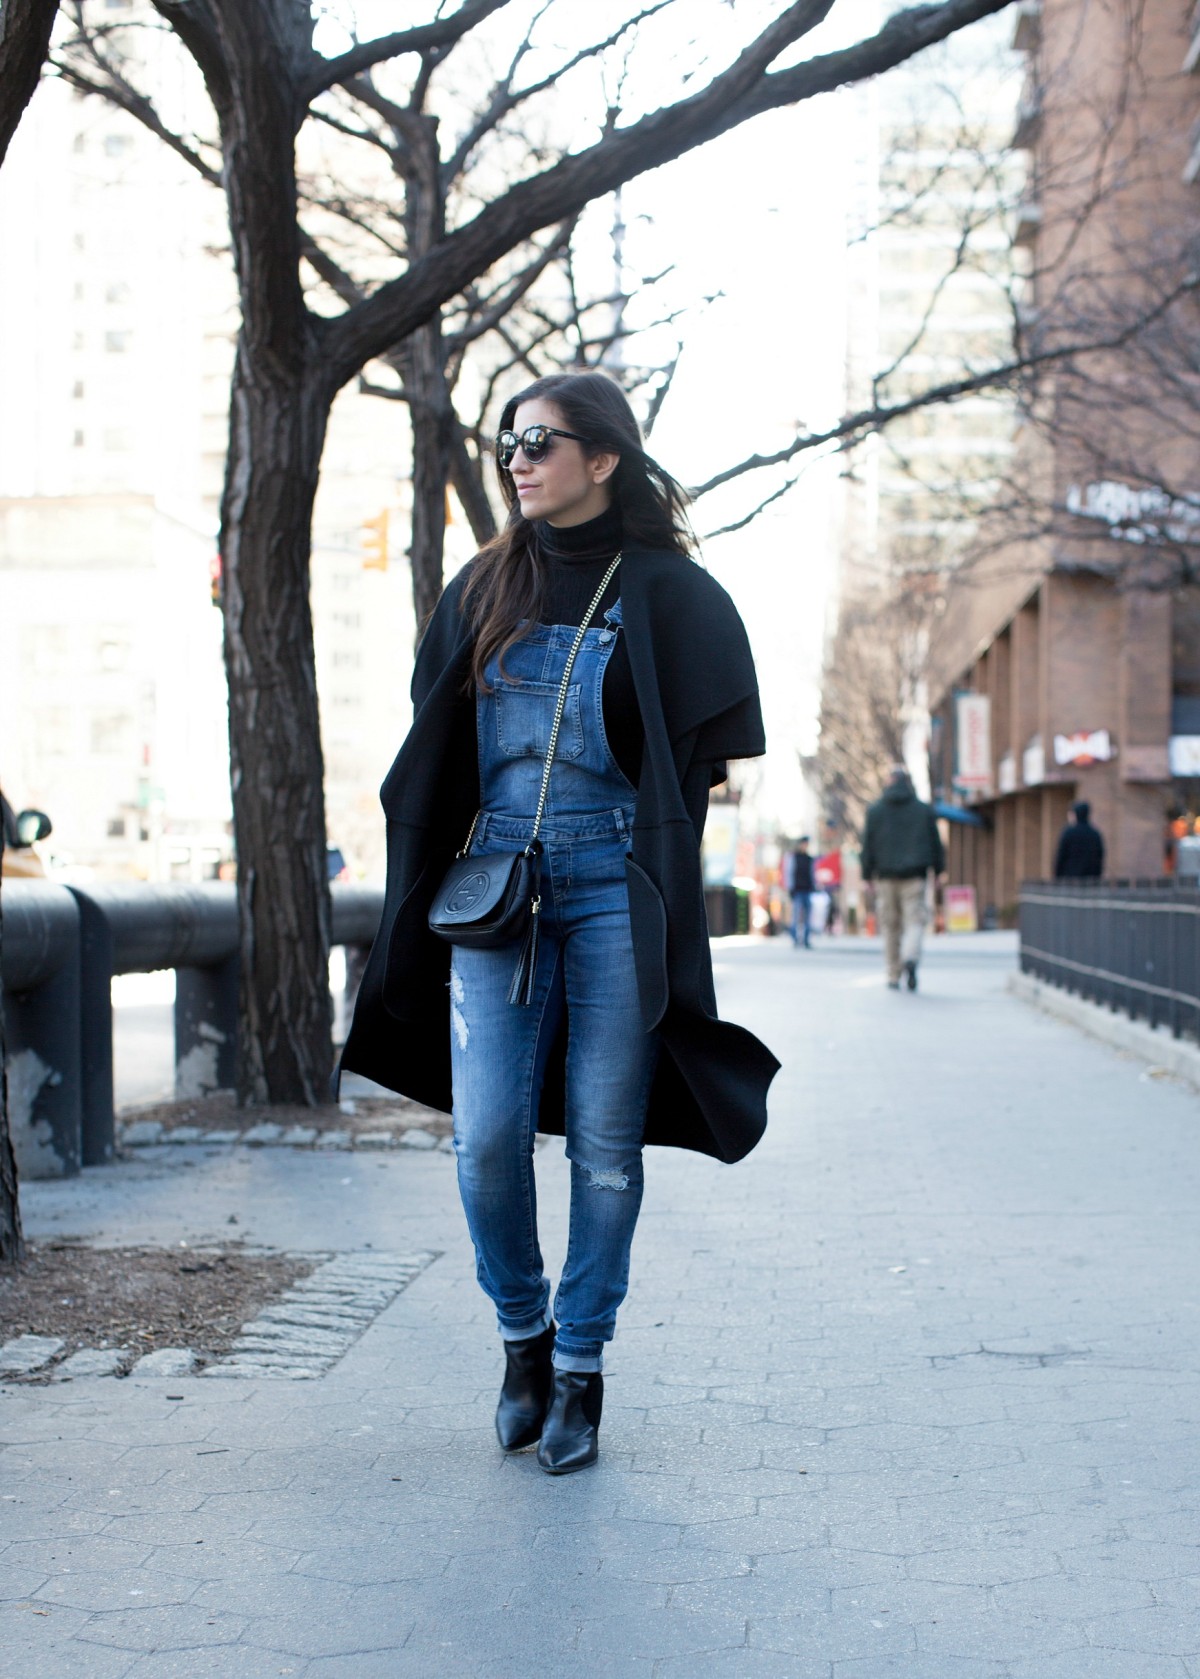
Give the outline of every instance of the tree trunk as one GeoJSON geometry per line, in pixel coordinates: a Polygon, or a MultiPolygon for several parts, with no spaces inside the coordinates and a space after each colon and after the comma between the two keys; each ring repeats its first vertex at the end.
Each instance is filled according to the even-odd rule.
{"type": "Polygon", "coordinates": [[[332,1009],[327,977],[330,925],[323,776],[310,601],[310,521],[330,400],[316,381],[289,371],[253,344],[243,328],[234,376],[226,484],[222,507],[223,597],[234,823],[237,846],[241,965],[238,1095],[241,1103],[294,1102],[317,1105],[330,1100],[332,1009]]]}
{"type": "Polygon", "coordinates": [[[58,0],[4,0],[0,7],[0,164],[2,162],[25,109],[37,88],[58,7],[58,0]]]}
{"type": "Polygon", "coordinates": [[[419,638],[442,592],[447,487],[456,422],[446,383],[446,358],[439,315],[415,331],[398,350],[410,410],[412,433],[412,512],[410,553],[414,609],[419,638]]]}
{"type": "Polygon", "coordinates": [[[309,588],[311,516],[333,387],[317,375],[322,327],[307,311],[301,285],[293,136],[303,107],[295,81],[311,61],[312,12],[303,4],[212,0],[206,8],[170,7],[177,27],[212,35],[196,41],[220,120],[225,189],[242,316],[232,385],[228,452],[221,515],[223,598],[234,827],[238,874],[240,981],[238,1096],[243,1104],[271,1102],[317,1105],[330,1100],[332,1011],[327,972],[331,911],[327,873],[323,773],[309,588]]]}
{"type": "MultiPolygon", "coordinates": [[[[5,1029],[2,994],[0,989],[0,1264],[14,1264],[22,1258],[24,1250],[19,1204],[19,1190],[15,1157],[12,1147],[9,1120],[5,1029]]],[[[3,938],[3,915],[2,894],[0,890],[0,968],[2,968],[3,938]]],[[[0,829],[0,869],[2,869],[4,840],[0,829]]]]}
{"type": "Polygon", "coordinates": [[[466,445],[466,432],[462,422],[456,419],[450,457],[451,484],[471,526],[474,539],[481,546],[496,534],[495,517],[484,486],[481,464],[472,457],[466,445]]]}

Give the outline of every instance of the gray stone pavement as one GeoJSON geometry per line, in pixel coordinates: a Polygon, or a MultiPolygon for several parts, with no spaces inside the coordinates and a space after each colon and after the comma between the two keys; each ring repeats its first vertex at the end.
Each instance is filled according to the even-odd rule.
{"type": "MultiPolygon", "coordinates": [[[[884,990],[874,950],[734,941],[716,947],[723,1009],[762,1032],[783,1058],[767,1141],[738,1168],[654,1150],[629,1299],[608,1364],[601,1465],[565,1481],[544,1477],[529,1454],[503,1460],[490,1429],[499,1363],[489,1312],[477,1293],[448,1157],[173,1147],[63,1183],[30,1184],[23,1203],[29,1232],[119,1242],[224,1239],[233,1213],[249,1240],[292,1249],[439,1253],[320,1381],[93,1379],[0,1393],[0,1677],[416,1679],[1200,1679],[1200,1116],[1196,1094],[1007,995],[1011,939],[931,948],[916,997],[884,990]]],[[[566,1178],[560,1148],[538,1154],[549,1258],[562,1254],[566,1178]]]]}

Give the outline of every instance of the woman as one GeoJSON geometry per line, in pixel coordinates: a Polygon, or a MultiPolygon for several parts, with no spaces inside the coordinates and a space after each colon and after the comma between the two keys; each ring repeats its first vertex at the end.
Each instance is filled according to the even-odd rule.
{"type": "Polygon", "coordinates": [[[506,528],[447,586],[418,650],[413,680],[414,724],[381,791],[389,829],[387,898],[341,1064],[453,1115],[459,1183],[482,1286],[495,1306],[507,1361],[495,1425],[506,1452],[538,1443],[538,1463],[554,1475],[595,1463],[603,1389],[602,1354],[627,1287],[630,1248],[641,1199],[643,1141],[692,1148],[734,1162],[761,1137],[775,1057],[745,1029],[717,1020],[698,854],[710,787],[725,779],[725,760],[764,751],[756,681],[744,630],[728,595],[688,556],[693,545],[679,488],[644,452],[636,421],[621,388],[599,373],[541,378],[506,404],[496,448],[501,488],[510,510],[506,528]],[[515,949],[451,949],[430,934],[426,917],[442,876],[469,833],[471,857],[518,851],[530,840],[551,727],[569,649],[594,604],[570,678],[542,826],[541,933],[527,1007],[510,1001],[515,949]],[[564,1133],[571,1166],[570,1240],[552,1315],[537,1233],[532,1149],[536,1130],[564,1133]]]}

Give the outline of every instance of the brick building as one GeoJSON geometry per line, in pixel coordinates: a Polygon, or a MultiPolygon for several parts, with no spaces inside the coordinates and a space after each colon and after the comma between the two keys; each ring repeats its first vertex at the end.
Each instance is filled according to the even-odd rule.
{"type": "Polygon", "coordinates": [[[1193,372],[1200,320],[1194,287],[1200,168],[1200,15],[1176,0],[1131,1],[1028,0],[1019,12],[1015,42],[1028,56],[1028,78],[1014,144],[1029,153],[1028,179],[1013,227],[1028,268],[1017,305],[1017,341],[1037,353],[1102,340],[1111,347],[1047,362],[1027,390],[1013,476],[981,554],[953,589],[931,658],[931,777],[935,794],[964,811],[950,826],[950,879],[975,885],[981,902],[1003,916],[1015,906],[1020,880],[1050,875],[1055,844],[1073,799],[1087,798],[1107,843],[1107,875],[1152,877],[1170,866],[1169,823],[1177,811],[1200,811],[1200,594],[1193,582],[1200,556],[1200,387],[1193,372]]]}

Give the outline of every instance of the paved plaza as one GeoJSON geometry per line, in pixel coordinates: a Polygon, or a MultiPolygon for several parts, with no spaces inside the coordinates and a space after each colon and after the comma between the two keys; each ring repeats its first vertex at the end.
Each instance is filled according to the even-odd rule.
{"type": "MultiPolygon", "coordinates": [[[[40,1240],[73,1234],[108,1244],[226,1241],[232,1215],[249,1241],[291,1251],[433,1256],[320,1378],[104,1378],[0,1389],[0,1679],[275,1679],[1102,1679],[1200,1679],[1200,1096],[1007,994],[1013,939],[998,935],[933,946],[916,997],[884,989],[877,949],[847,941],[797,953],[785,941],[725,941],[715,948],[723,1012],[754,1027],[783,1059],[767,1140],[739,1167],[655,1150],[634,1255],[634,1283],[609,1360],[599,1467],[561,1481],[542,1474],[531,1454],[502,1459],[491,1428],[500,1364],[490,1314],[477,1290],[448,1156],[435,1151],[380,1154],[180,1145],[23,1192],[27,1234],[40,1240]]],[[[559,1143],[538,1153],[550,1259],[562,1255],[567,1179],[559,1143]]]]}

